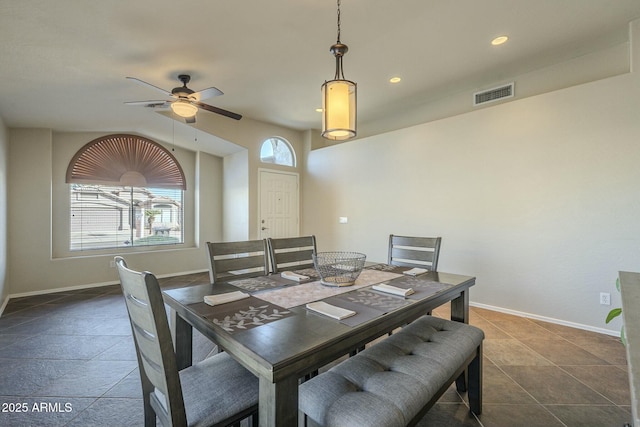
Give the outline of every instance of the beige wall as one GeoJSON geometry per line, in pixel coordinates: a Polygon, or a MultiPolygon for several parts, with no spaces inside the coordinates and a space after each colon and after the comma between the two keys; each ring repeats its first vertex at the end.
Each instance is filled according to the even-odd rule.
{"type": "Polygon", "coordinates": [[[628,74],[520,100],[413,127],[309,152],[303,193],[305,212],[303,233],[315,233],[322,249],[362,251],[373,261],[386,261],[389,233],[443,237],[440,264],[441,271],[477,276],[477,285],[471,291],[472,302],[593,328],[619,332],[620,324],[605,325],[606,312],[621,303],[614,284],[619,270],[638,271],[640,264],[640,74],[628,74]],[[611,292],[613,306],[600,306],[599,292],[611,292]],[[347,216],[349,224],[338,224],[338,216],[347,216]]]}
{"type": "Polygon", "coordinates": [[[132,267],[150,270],[160,275],[207,270],[207,256],[202,241],[222,239],[222,159],[208,154],[191,152],[177,148],[174,154],[184,169],[188,186],[185,204],[186,211],[194,220],[185,230],[185,245],[177,249],[170,249],[146,253],[132,250],[84,252],[81,256],[67,252],[65,234],[68,230],[68,190],[64,180],[67,165],[73,154],[85,143],[103,134],[89,133],[57,133],[44,129],[11,129],[9,133],[9,163],[8,222],[11,226],[8,231],[8,273],[9,293],[14,295],[69,287],[116,282],[116,270],[110,267],[110,260],[117,254],[125,255],[132,267]]]}
{"type": "Polygon", "coordinates": [[[200,125],[211,127],[217,136],[247,148],[224,159],[200,151],[193,152],[162,141],[169,148],[175,148],[174,154],[185,171],[188,186],[185,205],[195,221],[186,225],[184,247],[151,252],[131,249],[119,251],[103,250],[79,254],[68,252],[68,187],[64,181],[67,166],[75,152],[84,144],[106,133],[53,132],[48,129],[10,129],[8,139],[10,166],[7,179],[12,183],[8,196],[8,222],[11,226],[8,235],[7,246],[9,254],[5,292],[11,295],[45,292],[67,287],[77,287],[117,282],[116,273],[109,263],[115,254],[123,254],[132,267],[152,271],[159,276],[206,270],[208,266],[205,242],[253,238],[257,235],[257,170],[262,167],[300,172],[303,167],[301,153],[303,133],[243,118],[241,127],[229,120],[222,120],[218,122],[199,121],[200,125]],[[273,136],[282,136],[290,142],[298,154],[298,165],[295,169],[262,164],[259,159],[260,146],[264,140],[273,136]],[[39,204],[34,209],[34,200],[39,204]]]}
{"type": "Polygon", "coordinates": [[[248,150],[243,150],[239,152],[231,155],[225,156],[224,160],[223,223],[224,221],[223,241],[240,241],[249,239],[249,169],[248,150]]]}
{"type": "Polygon", "coordinates": [[[7,262],[7,174],[7,157],[8,138],[6,129],[2,118],[0,118],[0,312],[1,314],[4,302],[8,294],[8,288],[6,280],[7,262]]]}
{"type": "MultiPolygon", "coordinates": [[[[246,156],[248,177],[247,198],[248,207],[248,238],[252,239],[259,238],[260,234],[259,230],[258,205],[258,168],[264,168],[299,173],[303,182],[304,158],[299,154],[303,151],[305,132],[298,131],[246,118],[239,121],[235,121],[215,115],[207,115],[206,120],[199,120],[197,124],[198,128],[230,142],[246,148],[247,152],[246,156]],[[267,138],[278,136],[287,140],[293,147],[297,155],[297,166],[293,168],[261,163],[260,158],[260,147],[267,138]]],[[[237,210],[232,215],[241,216],[247,214],[237,210]]],[[[228,216],[229,212],[225,212],[225,216],[228,216]]]]}

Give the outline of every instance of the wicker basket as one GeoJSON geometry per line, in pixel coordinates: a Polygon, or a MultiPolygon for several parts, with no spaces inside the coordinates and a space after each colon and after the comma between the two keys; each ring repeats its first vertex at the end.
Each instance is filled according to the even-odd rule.
{"type": "Polygon", "coordinates": [[[366,258],[365,254],[354,252],[320,252],[313,255],[313,260],[317,271],[320,276],[322,284],[329,286],[336,286],[340,287],[353,285],[361,272],[364,266],[366,258]]]}

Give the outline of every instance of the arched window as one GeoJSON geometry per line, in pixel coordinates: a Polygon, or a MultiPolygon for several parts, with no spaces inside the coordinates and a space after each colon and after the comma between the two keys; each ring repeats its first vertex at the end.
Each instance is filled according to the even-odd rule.
{"type": "Polygon", "coordinates": [[[186,185],[184,173],[174,156],[161,145],[149,139],[137,135],[117,134],[95,139],[84,146],[75,154],[67,169],[66,182],[70,184],[70,250],[84,250],[175,244],[184,243],[183,226],[183,195],[186,185]]]}
{"type": "Polygon", "coordinates": [[[173,155],[159,144],[149,139],[137,135],[117,134],[106,136],[93,140],[80,149],[71,161],[67,170],[66,183],[97,183],[123,185],[150,186],[164,188],[174,188],[187,189],[183,171],[173,155]]]}
{"type": "Polygon", "coordinates": [[[262,162],[295,167],[295,154],[289,142],[280,137],[271,137],[264,141],[261,147],[260,158],[262,162]]]}

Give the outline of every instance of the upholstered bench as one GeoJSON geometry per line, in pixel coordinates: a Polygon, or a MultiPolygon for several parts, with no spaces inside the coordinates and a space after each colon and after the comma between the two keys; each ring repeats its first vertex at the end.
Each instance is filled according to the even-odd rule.
{"type": "Polygon", "coordinates": [[[466,391],[465,371],[468,367],[468,394],[471,413],[480,414],[482,402],[482,344],[484,337],[482,330],[470,325],[429,316],[423,316],[382,341],[351,357],[318,376],[300,385],[299,398],[299,407],[311,425],[343,427],[374,427],[411,426],[417,423],[454,381],[458,380],[458,390],[466,391]]]}

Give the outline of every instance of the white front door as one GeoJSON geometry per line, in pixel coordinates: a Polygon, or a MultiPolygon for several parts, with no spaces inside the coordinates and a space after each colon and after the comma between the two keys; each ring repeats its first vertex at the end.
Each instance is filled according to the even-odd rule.
{"type": "Polygon", "coordinates": [[[271,238],[292,237],[298,236],[299,230],[299,189],[298,182],[299,178],[298,174],[266,170],[260,170],[259,173],[259,205],[260,209],[259,216],[259,226],[260,238],[273,237],[271,238]]]}

